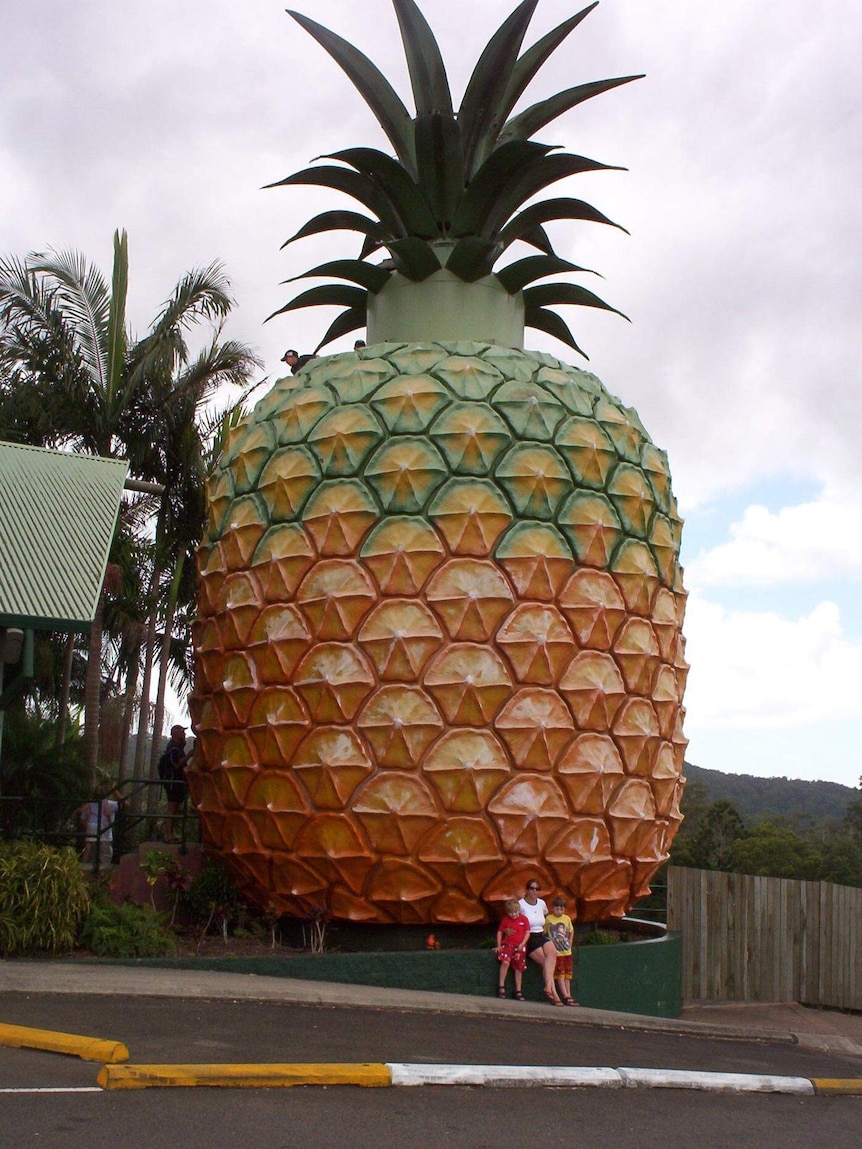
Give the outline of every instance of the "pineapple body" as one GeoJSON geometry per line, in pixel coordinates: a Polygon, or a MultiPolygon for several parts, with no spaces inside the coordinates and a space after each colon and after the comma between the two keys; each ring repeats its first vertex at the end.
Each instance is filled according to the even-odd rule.
{"type": "Polygon", "coordinates": [[[386,343],[313,361],[298,376],[282,379],[233,432],[210,479],[208,531],[199,555],[200,607],[195,629],[196,685],[191,707],[198,747],[187,777],[207,848],[225,862],[244,895],[257,906],[303,917],[315,903],[342,919],[408,923],[483,922],[532,875],[565,894],[580,921],[625,914],[665,859],[678,824],[684,748],[682,697],[686,674],[681,631],[685,597],[677,558],[681,530],[664,453],[653,445],[635,413],[607,392],[596,377],[540,353],[472,343],[386,343]]]}

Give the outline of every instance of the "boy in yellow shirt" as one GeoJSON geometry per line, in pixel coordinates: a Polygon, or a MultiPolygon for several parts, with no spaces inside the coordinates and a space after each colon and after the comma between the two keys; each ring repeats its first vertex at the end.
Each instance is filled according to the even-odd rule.
{"type": "Polygon", "coordinates": [[[562,897],[558,896],[553,899],[551,913],[545,917],[545,931],[553,942],[556,950],[556,961],[554,976],[558,991],[565,1006],[576,1006],[578,1002],[572,997],[571,986],[573,971],[572,950],[574,933],[571,919],[566,912],[566,902],[562,897]]]}

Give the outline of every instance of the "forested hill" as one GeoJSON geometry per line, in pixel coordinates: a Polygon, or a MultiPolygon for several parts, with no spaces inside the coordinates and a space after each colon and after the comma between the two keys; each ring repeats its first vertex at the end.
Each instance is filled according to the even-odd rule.
{"type": "Polygon", "coordinates": [[[830,818],[841,819],[846,812],[849,801],[860,798],[860,790],[831,782],[795,780],[738,775],[698,767],[686,761],[683,773],[688,781],[702,785],[706,791],[705,798],[707,803],[723,799],[731,801],[748,825],[779,817],[790,819],[810,819],[814,824],[830,818]]]}

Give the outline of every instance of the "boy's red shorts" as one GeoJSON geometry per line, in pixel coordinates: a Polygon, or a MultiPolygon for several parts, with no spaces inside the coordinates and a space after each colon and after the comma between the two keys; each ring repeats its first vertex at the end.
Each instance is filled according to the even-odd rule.
{"type": "Polygon", "coordinates": [[[573,962],[572,955],[563,955],[557,954],[556,959],[554,977],[563,980],[571,980],[573,975],[573,962]]]}
{"type": "Polygon", "coordinates": [[[513,970],[523,972],[526,968],[526,956],[523,950],[509,944],[504,943],[500,948],[498,952],[498,959],[501,963],[508,962],[513,970]]]}

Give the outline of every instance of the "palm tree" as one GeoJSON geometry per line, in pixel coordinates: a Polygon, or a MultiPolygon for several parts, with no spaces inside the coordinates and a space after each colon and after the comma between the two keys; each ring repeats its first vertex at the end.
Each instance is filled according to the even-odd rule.
{"type": "MultiPolygon", "coordinates": [[[[258,362],[253,352],[241,344],[212,342],[206,352],[193,361],[186,334],[202,322],[222,325],[233,305],[227,279],[219,263],[183,275],[144,338],[136,341],[125,326],[129,268],[126,231],[114,234],[111,283],[78,252],[53,252],[0,260],[0,435],[46,446],[64,446],[105,456],[127,458],[135,474],[155,482],[170,482],[165,431],[169,411],[182,412],[184,430],[194,438],[197,412],[222,382],[245,382],[258,362]]],[[[91,633],[85,712],[88,766],[94,779],[98,760],[98,716],[101,675],[101,631],[98,617],[91,633]]],[[[172,525],[165,514],[163,498],[157,520],[156,551],[164,542],[172,525]]],[[[157,554],[153,567],[163,570],[157,554]]],[[[157,589],[158,577],[152,578],[151,589],[157,589]]]]}
{"type": "Polygon", "coordinates": [[[148,470],[165,489],[158,507],[151,588],[156,607],[152,614],[146,643],[143,692],[135,762],[135,776],[142,777],[148,716],[150,675],[157,656],[159,667],[148,775],[153,779],[156,775],[175,616],[181,600],[181,589],[194,594],[194,578],[184,578],[184,572],[194,572],[194,552],[202,535],[206,514],[204,489],[209,445],[222,419],[222,414],[201,414],[214,392],[226,382],[243,388],[257,361],[245,346],[229,340],[221,344],[213,341],[192,363],[149,393],[142,423],[150,430],[145,437],[155,447],[154,458],[147,460],[148,470]],[[163,618],[161,641],[157,645],[156,622],[159,607],[163,618]]]}

